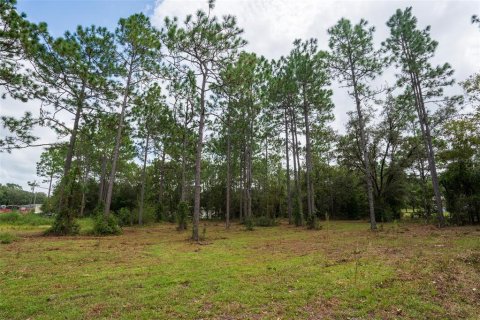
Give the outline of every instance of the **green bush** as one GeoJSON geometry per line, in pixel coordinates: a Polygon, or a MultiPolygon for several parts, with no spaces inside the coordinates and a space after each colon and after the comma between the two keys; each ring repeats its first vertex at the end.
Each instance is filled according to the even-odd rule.
{"type": "Polygon", "coordinates": [[[113,214],[109,214],[108,216],[101,214],[96,216],[94,222],[93,233],[96,235],[116,235],[121,234],[122,230],[118,223],[117,219],[113,214]]]}
{"type": "Polygon", "coordinates": [[[21,217],[19,213],[14,212],[10,213],[0,214],[0,223],[3,224],[17,224],[21,217]]]}
{"type": "Polygon", "coordinates": [[[307,219],[307,228],[313,230],[318,230],[322,229],[321,224],[320,226],[320,221],[316,215],[313,215],[307,219]]]}
{"type": "Polygon", "coordinates": [[[262,216],[255,219],[255,225],[262,227],[269,227],[277,225],[276,220],[266,216],[262,216]]]}
{"type": "Polygon", "coordinates": [[[9,244],[15,241],[16,239],[17,238],[13,235],[8,233],[0,233],[0,243],[3,244],[9,244]]]}
{"type": "Polygon", "coordinates": [[[159,222],[164,220],[166,219],[165,214],[165,207],[163,203],[162,202],[158,202],[160,203],[157,203],[155,213],[155,222],[159,222]]]}
{"type": "Polygon", "coordinates": [[[131,225],[133,221],[132,217],[133,213],[132,212],[129,208],[123,207],[118,211],[117,215],[118,219],[118,224],[121,226],[131,225]]]}
{"type": "Polygon", "coordinates": [[[304,224],[304,219],[302,210],[301,210],[299,205],[295,201],[293,211],[294,218],[294,222],[296,226],[303,226],[304,224]]]}
{"type": "Polygon", "coordinates": [[[30,225],[34,226],[45,225],[51,225],[54,219],[47,217],[37,214],[31,213],[25,214],[21,214],[17,212],[10,213],[0,214],[0,224],[17,225],[30,225]]]}
{"type": "Polygon", "coordinates": [[[78,223],[72,217],[65,214],[61,215],[57,214],[51,226],[46,232],[46,234],[55,235],[74,235],[79,233],[80,229],[80,227],[78,223]]]}
{"type": "Polygon", "coordinates": [[[244,223],[245,227],[247,231],[253,231],[255,226],[255,223],[253,218],[249,217],[247,218],[245,218],[244,223]]]}
{"type": "Polygon", "coordinates": [[[148,224],[153,223],[155,222],[157,218],[156,217],[157,213],[156,212],[156,207],[151,205],[146,205],[144,206],[143,215],[143,224],[148,224]]]}
{"type": "Polygon", "coordinates": [[[181,201],[178,205],[176,214],[177,226],[178,224],[177,229],[180,230],[186,230],[187,228],[187,223],[189,210],[189,206],[187,202],[183,201],[181,201]]]}
{"type": "Polygon", "coordinates": [[[42,212],[47,213],[52,213],[50,212],[54,211],[54,202],[52,198],[48,199],[48,197],[41,206],[41,208],[42,212]]]}

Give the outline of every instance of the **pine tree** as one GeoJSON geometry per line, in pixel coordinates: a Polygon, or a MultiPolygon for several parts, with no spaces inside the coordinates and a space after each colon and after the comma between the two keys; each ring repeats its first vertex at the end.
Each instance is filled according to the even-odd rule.
{"type": "Polygon", "coordinates": [[[118,124],[109,181],[106,196],[104,211],[105,216],[109,215],[113,193],[113,189],[117,168],[117,163],[119,156],[126,113],[129,105],[133,96],[140,85],[147,83],[159,74],[159,65],[161,57],[160,47],[161,48],[159,32],[153,28],[148,17],[143,14],[135,14],[125,19],[120,19],[115,34],[117,45],[117,60],[116,62],[120,72],[122,82],[120,85],[122,93],[118,124]]]}
{"type": "Polygon", "coordinates": [[[338,80],[350,88],[349,95],[354,99],[356,107],[358,120],[358,127],[365,171],[365,178],[369,205],[370,221],[370,226],[372,230],[376,230],[373,190],[371,169],[369,165],[368,140],[366,129],[366,121],[364,111],[365,105],[371,94],[367,84],[381,73],[383,65],[378,51],[373,48],[373,38],[374,28],[368,26],[367,21],[363,20],[353,26],[349,20],[342,18],[336,25],[328,30],[330,37],[329,42],[329,46],[331,50],[329,57],[329,62],[332,73],[338,80]]]}
{"type": "Polygon", "coordinates": [[[406,88],[406,93],[412,96],[418,116],[418,120],[424,142],[435,197],[438,223],[441,227],[445,225],[445,220],[435,157],[435,152],[432,141],[432,129],[431,116],[426,105],[434,101],[436,105],[452,106],[457,99],[455,96],[451,99],[444,96],[443,88],[450,86],[455,82],[452,78],[453,71],[450,65],[446,63],[440,66],[433,67],[430,62],[439,43],[430,38],[430,26],[421,31],[417,27],[417,19],[413,16],[411,7],[404,10],[398,9],[394,15],[388,20],[387,25],[390,29],[390,36],[384,43],[384,48],[391,53],[391,60],[401,72],[397,74],[398,79],[397,86],[406,88]]]}
{"type": "Polygon", "coordinates": [[[200,86],[196,86],[201,100],[196,111],[199,117],[198,138],[196,149],[195,172],[195,187],[193,223],[193,240],[199,241],[199,233],[201,182],[201,165],[205,125],[206,105],[210,84],[219,73],[220,69],[227,64],[238,49],[245,45],[245,41],[239,37],[242,32],[236,25],[236,19],[232,16],[225,16],[220,22],[217,17],[209,15],[214,7],[214,1],[209,1],[209,13],[199,10],[193,18],[190,14],[184,22],[184,27],[179,27],[177,18],[165,20],[165,29],[163,35],[163,40],[169,50],[169,54],[173,65],[184,76],[192,72],[199,80],[200,86]]]}
{"type": "Polygon", "coordinates": [[[51,231],[58,234],[67,234],[72,232],[74,215],[70,206],[73,184],[76,178],[78,170],[71,171],[76,148],[77,140],[81,125],[87,110],[90,114],[100,112],[104,106],[102,102],[112,98],[111,83],[109,79],[115,70],[114,66],[113,37],[105,28],[92,26],[87,28],[79,26],[74,33],[66,32],[64,36],[56,39],[50,36],[46,30],[40,34],[42,41],[40,46],[35,51],[28,53],[34,67],[34,78],[49,90],[42,98],[44,107],[41,111],[40,119],[43,125],[49,126],[62,135],[70,136],[64,165],[63,176],[60,186],[58,213],[56,217],[56,223],[51,231]],[[65,112],[73,115],[73,128],[69,127],[58,118],[58,113],[65,112]]]}

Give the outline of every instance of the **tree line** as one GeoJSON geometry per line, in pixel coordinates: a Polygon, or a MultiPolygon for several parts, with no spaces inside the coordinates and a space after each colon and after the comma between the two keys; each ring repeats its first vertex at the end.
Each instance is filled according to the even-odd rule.
{"type": "Polygon", "coordinates": [[[0,205],[8,207],[12,206],[16,207],[30,204],[42,204],[47,198],[45,192],[35,192],[35,188],[33,191],[29,191],[23,190],[21,186],[13,183],[7,183],[4,185],[0,183],[0,205]]]}
{"type": "MultiPolygon", "coordinates": [[[[6,152],[40,145],[33,129],[40,125],[54,129],[61,142],[46,145],[36,170],[49,186],[46,208],[57,214],[51,233],[70,234],[78,230],[77,217],[96,214],[99,224],[112,226],[161,220],[177,221],[179,229],[186,229],[191,216],[194,241],[199,239],[200,218],[224,219],[227,229],[232,219],[269,224],[281,216],[298,226],[318,228],[321,219],[369,219],[371,230],[377,229],[376,222],[399,219],[404,212],[443,225],[450,224],[478,223],[480,219],[479,121],[480,73],[460,82],[465,94],[458,96],[445,94],[456,83],[449,63],[434,65],[432,61],[439,43],[430,36],[430,27],[420,29],[411,7],[397,10],[386,23],[391,33],[378,47],[374,44],[375,28],[363,19],[356,23],[344,18],[328,29],[328,50],[319,50],[318,39],[295,40],[288,55],[272,60],[245,50],[246,42],[234,16],[216,17],[212,0],[207,11],[200,10],[180,21],[175,17],[167,17],[160,29],[154,27],[146,15],[139,13],[120,19],[114,32],[98,26],[80,27],[59,37],[50,36],[46,23],[30,23],[25,15],[17,12],[15,0],[3,0],[0,5],[0,85],[5,96],[24,101],[39,101],[39,114],[26,113],[21,117],[2,117],[2,125],[11,133],[0,140],[0,149],[6,152]],[[347,89],[354,111],[349,112],[344,134],[333,130],[333,82],[347,89]],[[396,82],[376,87],[387,70],[394,70],[396,82]],[[469,112],[460,112],[466,104],[469,112]]],[[[471,23],[479,23],[474,15],[471,23]]]]}

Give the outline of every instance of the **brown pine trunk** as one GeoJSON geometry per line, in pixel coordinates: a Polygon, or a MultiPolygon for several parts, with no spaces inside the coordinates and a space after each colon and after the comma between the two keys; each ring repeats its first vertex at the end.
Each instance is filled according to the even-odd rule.
{"type": "Polygon", "coordinates": [[[181,183],[181,190],[180,201],[183,202],[186,200],[186,160],[185,149],[185,145],[184,143],[182,154],[182,164],[181,183]]]}
{"type": "MultiPolygon", "coordinates": [[[[436,169],[436,164],[429,123],[422,92],[420,80],[418,77],[418,73],[414,70],[409,70],[411,85],[414,93],[417,112],[427,154],[427,158],[431,175],[437,209],[437,217],[439,226],[441,227],[445,226],[445,218],[443,214],[443,208],[438,177],[436,169]]],[[[402,37],[402,48],[405,54],[412,63],[415,59],[412,57],[409,47],[402,37]]]]}
{"type": "Polygon", "coordinates": [[[228,109],[227,114],[227,171],[226,192],[226,229],[229,229],[230,225],[230,204],[231,182],[231,140],[230,119],[230,113],[228,109]]]}
{"type": "Polygon", "coordinates": [[[119,157],[119,153],[122,137],[122,133],[125,115],[127,105],[128,101],[132,75],[133,69],[133,65],[134,64],[130,63],[129,71],[122,104],[121,112],[119,116],[119,122],[117,131],[116,140],[113,157],[111,171],[107,191],[105,203],[104,214],[107,217],[110,213],[110,209],[113,192],[113,187],[115,179],[117,162],[119,157]]]}
{"type": "Polygon", "coordinates": [[[247,149],[247,156],[248,160],[247,165],[247,217],[250,218],[252,217],[252,188],[253,176],[252,172],[253,168],[253,159],[252,155],[253,151],[252,149],[253,141],[253,120],[254,116],[253,114],[253,110],[252,110],[250,115],[250,119],[249,138],[247,149]]]}
{"type": "Polygon", "coordinates": [[[165,155],[166,157],[165,149],[165,145],[163,148],[162,155],[162,159],[160,163],[160,175],[159,192],[159,196],[158,200],[161,204],[162,201],[164,201],[164,196],[163,192],[164,188],[165,166],[165,155]]]}
{"type": "Polygon", "coordinates": [[[304,116],[306,135],[306,174],[307,194],[308,216],[310,220],[315,213],[313,184],[311,175],[313,170],[312,171],[311,148],[310,132],[309,117],[309,110],[306,99],[305,94],[305,85],[303,88],[303,106],[304,116]]]}
{"type": "Polygon", "coordinates": [[[297,206],[298,213],[300,216],[300,220],[299,222],[302,226],[303,222],[303,208],[301,196],[300,179],[300,172],[299,174],[300,169],[298,159],[299,159],[298,154],[298,146],[296,138],[295,129],[295,118],[293,113],[294,111],[290,109],[291,117],[291,121],[290,123],[291,127],[292,149],[293,160],[294,170],[294,174],[296,194],[297,206]]]}
{"type": "MultiPolygon", "coordinates": [[[[83,111],[83,100],[81,100],[77,106],[76,112],[74,120],[74,125],[71,134],[68,148],[64,166],[64,173],[61,182],[60,181],[61,186],[59,194],[58,211],[61,212],[66,208],[68,208],[70,199],[71,188],[71,184],[74,182],[70,180],[69,175],[73,159],[75,148],[79,125],[81,114],[82,109],[83,111]],[[68,193],[65,196],[65,191],[68,193]]],[[[71,220],[74,218],[69,214],[68,214],[68,219],[71,220]]],[[[82,90],[82,97],[85,86],[83,85],[82,90]]]]}
{"type": "Polygon", "coordinates": [[[437,209],[437,217],[439,226],[441,227],[445,226],[445,218],[443,214],[443,207],[440,189],[438,176],[436,168],[436,164],[429,122],[427,113],[425,107],[420,83],[419,83],[418,78],[416,81],[419,106],[418,110],[420,122],[423,123],[423,130],[425,143],[427,147],[427,157],[429,165],[437,209]]]}
{"type": "Polygon", "coordinates": [[[300,150],[298,139],[298,131],[297,127],[296,116],[294,112],[293,115],[293,119],[294,129],[293,133],[294,133],[295,144],[296,154],[297,167],[298,173],[299,183],[300,185],[300,181],[301,177],[300,178],[301,171],[300,154],[299,150],[300,150]]]}
{"type": "Polygon", "coordinates": [[[292,213],[291,188],[290,181],[290,167],[289,144],[288,129],[288,125],[287,108],[285,108],[284,120],[285,124],[285,141],[286,163],[287,169],[286,174],[287,194],[287,198],[288,214],[289,224],[293,224],[292,213]]]}
{"type": "Polygon", "coordinates": [[[91,166],[87,165],[83,181],[82,196],[80,212],[79,216],[82,217],[83,217],[86,204],[86,193],[85,191],[88,178],[90,171],[90,167],[91,166]]]}
{"type": "Polygon", "coordinates": [[[187,133],[188,119],[187,121],[188,104],[185,111],[185,116],[183,128],[182,150],[182,166],[181,187],[181,192],[180,201],[183,202],[186,200],[186,163],[187,141],[187,136],[186,131],[187,133]]]}
{"type": "Polygon", "coordinates": [[[356,81],[356,77],[355,73],[351,59],[349,60],[351,67],[351,71],[354,94],[357,112],[359,125],[360,137],[362,149],[365,172],[365,178],[367,186],[367,192],[369,208],[370,218],[370,226],[371,230],[377,230],[374,206],[373,188],[372,181],[371,170],[369,162],[369,157],[367,141],[365,131],[365,124],[358,92],[358,85],[356,81]]]}
{"type": "Polygon", "coordinates": [[[77,106],[74,122],[74,124],[71,135],[68,149],[65,161],[64,168],[64,177],[66,177],[70,171],[74,153],[79,124],[82,108],[83,110],[83,103],[79,103],[78,108],[77,106]]]}
{"type": "Polygon", "coordinates": [[[98,204],[102,203],[104,199],[103,200],[104,194],[105,182],[107,158],[108,157],[104,156],[102,158],[102,167],[101,172],[99,189],[98,200],[98,204]]]}
{"type": "Polygon", "coordinates": [[[53,170],[50,175],[49,184],[48,193],[47,198],[50,198],[52,184],[53,178],[53,170]]]}
{"type": "Polygon", "coordinates": [[[201,90],[200,105],[200,116],[197,147],[196,153],[195,172],[195,181],[194,204],[193,231],[193,235],[192,237],[194,241],[199,241],[199,230],[200,214],[201,180],[201,164],[203,144],[204,125],[205,119],[205,94],[206,90],[207,70],[203,70],[203,74],[201,90]]]}
{"type": "Polygon", "coordinates": [[[240,221],[242,221],[244,216],[244,190],[245,186],[244,179],[244,171],[245,173],[244,163],[245,163],[244,159],[243,144],[242,147],[242,152],[240,156],[240,183],[240,189],[239,208],[239,217],[240,221]]]}
{"type": "Polygon", "coordinates": [[[149,139],[149,135],[147,134],[145,145],[145,149],[143,162],[142,175],[141,192],[140,199],[139,214],[138,221],[139,225],[143,225],[143,221],[144,201],[145,194],[146,176],[146,167],[148,155],[149,139]]]}

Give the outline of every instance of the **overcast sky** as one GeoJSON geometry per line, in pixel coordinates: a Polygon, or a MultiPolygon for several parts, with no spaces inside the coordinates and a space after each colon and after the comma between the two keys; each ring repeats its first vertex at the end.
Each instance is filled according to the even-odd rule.
{"type": "MultiPolygon", "coordinates": [[[[271,59],[288,54],[294,39],[317,38],[320,49],[327,49],[327,29],[343,16],[356,22],[362,17],[376,27],[375,40],[378,45],[389,35],[385,23],[397,8],[413,7],[413,12],[418,18],[420,27],[431,26],[432,37],[440,43],[435,58],[436,63],[449,62],[455,70],[455,77],[459,82],[480,69],[480,30],[469,22],[473,14],[480,14],[480,1],[337,1],[303,0],[217,0],[214,13],[218,15],[231,14],[236,16],[239,24],[244,30],[244,37],[248,42],[246,49],[271,59]]],[[[48,23],[51,34],[59,36],[66,30],[73,30],[78,24],[87,25],[95,24],[105,26],[113,30],[119,18],[141,11],[151,16],[154,24],[160,28],[165,16],[178,16],[181,20],[187,13],[193,13],[198,9],[207,7],[207,0],[81,0],[18,0],[18,9],[26,13],[29,19],[35,22],[43,21],[48,23]]],[[[27,188],[27,182],[36,179],[36,164],[42,151],[41,147],[14,151],[10,154],[0,153],[0,183],[13,182],[27,188]]],[[[341,133],[346,121],[346,113],[354,107],[343,88],[333,84],[335,108],[335,120],[331,125],[341,133]]],[[[0,115],[20,115],[27,110],[38,115],[39,103],[35,101],[24,103],[8,100],[0,100],[0,115]]],[[[35,131],[41,138],[39,142],[56,142],[56,136],[47,129],[43,128],[35,131]]],[[[394,70],[388,70],[381,80],[391,81],[394,70]]],[[[460,93],[459,87],[454,87],[451,92],[460,93]]],[[[4,135],[5,131],[0,130],[0,135],[4,135]]]]}

